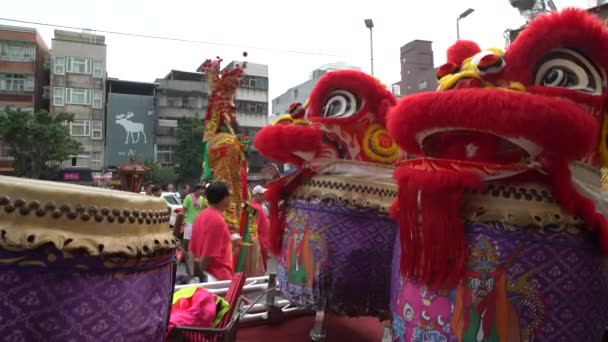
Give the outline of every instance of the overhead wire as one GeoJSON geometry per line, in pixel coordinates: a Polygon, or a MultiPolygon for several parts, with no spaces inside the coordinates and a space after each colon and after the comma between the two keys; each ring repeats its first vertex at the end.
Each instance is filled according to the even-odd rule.
{"type": "Polygon", "coordinates": [[[158,36],[134,33],[86,28],[71,26],[22,20],[17,19],[3,18],[0,17],[0,21],[12,22],[31,25],[35,25],[58,28],[74,30],[89,31],[115,35],[128,36],[141,38],[162,40],[208,45],[221,46],[239,48],[257,50],[273,51],[293,54],[322,56],[329,57],[338,57],[343,58],[348,56],[334,54],[313,52],[306,51],[290,50],[242,45],[237,44],[221,43],[196,40],[180,38],[158,36]]]}

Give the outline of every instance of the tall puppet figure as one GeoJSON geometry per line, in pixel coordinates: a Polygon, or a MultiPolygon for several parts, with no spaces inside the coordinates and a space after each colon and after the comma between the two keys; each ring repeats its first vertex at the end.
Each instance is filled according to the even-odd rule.
{"type": "Polygon", "coordinates": [[[393,212],[400,226],[400,246],[395,253],[393,287],[393,322],[398,339],[405,341],[600,341],[608,322],[608,234],[606,220],[606,192],[601,190],[600,170],[608,160],[606,150],[607,110],[608,31],[601,21],[582,10],[569,9],[537,17],[528,25],[505,53],[497,49],[482,50],[473,42],[459,41],[448,50],[448,63],[439,69],[439,91],[406,97],[389,113],[388,130],[398,145],[423,157],[400,163],[395,175],[400,192],[393,212]]]}
{"type": "Polygon", "coordinates": [[[384,127],[386,114],[395,103],[395,98],[377,79],[358,71],[341,70],[327,73],[316,84],[307,103],[290,105],[290,113],[282,117],[272,126],[264,128],[256,137],[254,143],[260,153],[278,162],[289,163],[298,167],[297,171],[269,184],[266,194],[270,205],[270,248],[277,257],[281,290],[288,299],[303,305],[311,304],[322,310],[326,302],[329,312],[354,315],[376,315],[383,317],[388,314],[390,266],[386,261],[390,259],[396,234],[396,224],[388,216],[388,209],[396,196],[396,187],[391,178],[393,163],[403,156],[384,127]]]}
{"type": "Polygon", "coordinates": [[[205,155],[203,165],[205,178],[223,182],[228,185],[231,195],[231,205],[225,214],[225,218],[231,230],[238,233],[241,229],[241,203],[248,198],[247,185],[247,173],[246,146],[245,141],[240,136],[235,114],[234,102],[237,90],[244,75],[244,70],[246,62],[241,65],[236,64],[233,68],[228,68],[221,72],[219,67],[222,61],[219,57],[215,60],[206,60],[199,69],[206,75],[210,92],[209,103],[205,121],[205,127],[203,139],[205,143],[205,155]]]}

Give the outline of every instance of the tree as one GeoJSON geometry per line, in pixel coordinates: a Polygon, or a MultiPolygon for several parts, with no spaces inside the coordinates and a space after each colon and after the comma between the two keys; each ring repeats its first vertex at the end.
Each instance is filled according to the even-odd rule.
{"type": "Polygon", "coordinates": [[[199,182],[203,172],[202,167],[204,149],[204,145],[202,141],[203,131],[203,121],[198,115],[194,117],[178,119],[177,130],[176,134],[177,142],[176,150],[175,154],[177,167],[177,172],[181,183],[195,183],[199,182]]]}
{"type": "Polygon", "coordinates": [[[165,186],[169,184],[175,184],[179,177],[174,167],[163,167],[156,162],[152,161],[147,161],[142,164],[149,168],[147,173],[146,180],[158,185],[165,186]]]}
{"type": "Polygon", "coordinates": [[[72,139],[69,133],[68,123],[73,122],[73,115],[66,113],[50,113],[46,111],[28,112],[6,109],[0,117],[0,133],[6,146],[8,146],[8,154],[14,158],[13,163],[14,172],[16,176],[38,179],[52,179],[59,173],[61,162],[67,160],[73,155],[77,155],[81,149],[81,145],[72,139]]]}

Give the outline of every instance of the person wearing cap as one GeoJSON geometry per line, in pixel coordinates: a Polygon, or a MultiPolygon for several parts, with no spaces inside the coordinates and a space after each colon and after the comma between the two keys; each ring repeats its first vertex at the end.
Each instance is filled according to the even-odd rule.
{"type": "MultiPolygon", "coordinates": [[[[264,194],[268,190],[259,184],[252,189],[252,199],[248,204],[256,211],[254,223],[254,228],[257,233],[257,241],[259,246],[260,252],[259,258],[263,266],[263,274],[266,271],[269,245],[269,225],[268,213],[264,203],[264,194]]],[[[259,271],[255,273],[260,273],[259,271]]]]}

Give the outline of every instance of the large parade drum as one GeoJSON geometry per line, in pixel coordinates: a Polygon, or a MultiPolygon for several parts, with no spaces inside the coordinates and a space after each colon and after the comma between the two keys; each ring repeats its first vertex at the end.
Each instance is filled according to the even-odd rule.
{"type": "Polygon", "coordinates": [[[169,214],[164,200],[131,193],[80,186],[6,177],[0,177],[0,334],[2,341],[162,341],[169,315],[173,275],[173,255],[178,242],[169,231],[169,214]]]}
{"type": "Polygon", "coordinates": [[[384,318],[389,316],[391,258],[397,228],[396,223],[388,217],[388,210],[396,195],[396,187],[391,178],[393,168],[370,163],[350,162],[336,162],[320,172],[297,189],[288,200],[287,220],[281,255],[278,265],[278,275],[282,294],[288,299],[302,306],[317,306],[322,300],[328,312],[349,315],[371,315],[384,318]]]}
{"type": "Polygon", "coordinates": [[[567,215],[560,208],[548,190],[537,185],[513,186],[494,182],[482,193],[471,193],[463,209],[468,247],[468,259],[465,274],[458,287],[445,291],[434,291],[403,279],[399,272],[400,247],[398,242],[393,260],[392,295],[393,326],[397,341],[600,341],[608,323],[608,260],[600,254],[595,235],[578,218],[567,215]]]}

